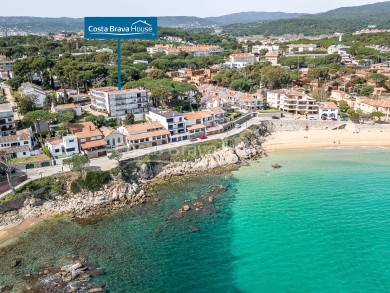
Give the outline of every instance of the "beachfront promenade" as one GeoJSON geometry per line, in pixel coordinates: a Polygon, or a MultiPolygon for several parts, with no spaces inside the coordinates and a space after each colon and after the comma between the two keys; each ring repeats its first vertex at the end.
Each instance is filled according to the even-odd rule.
{"type": "MultiPolygon", "coordinates": [[[[241,132],[254,124],[257,124],[264,119],[253,117],[252,118],[243,123],[240,128],[233,128],[224,132],[207,137],[207,139],[199,140],[193,142],[189,140],[171,143],[163,145],[124,152],[121,160],[135,159],[150,154],[161,151],[167,151],[190,145],[194,145],[210,141],[220,140],[237,134],[241,132]]],[[[69,167],[65,165],[58,166],[54,166],[27,170],[28,179],[15,187],[18,188],[31,181],[42,177],[55,175],[70,171],[69,167]]],[[[106,156],[101,157],[90,160],[90,169],[106,171],[116,167],[118,164],[116,160],[111,160],[106,156]]],[[[0,198],[11,192],[10,190],[0,195],[0,198]]]]}

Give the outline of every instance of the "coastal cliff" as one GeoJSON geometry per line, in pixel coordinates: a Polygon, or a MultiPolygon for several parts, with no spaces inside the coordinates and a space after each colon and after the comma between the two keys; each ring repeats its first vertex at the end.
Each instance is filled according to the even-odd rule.
{"type": "Polygon", "coordinates": [[[263,153],[261,146],[263,140],[264,130],[254,127],[233,138],[223,141],[221,147],[200,155],[192,161],[169,161],[173,154],[160,154],[159,159],[151,162],[144,162],[141,158],[136,162],[121,161],[119,173],[115,176],[111,174],[111,179],[109,183],[105,184],[97,191],[80,190],[72,193],[72,174],[64,179],[65,174],[55,177],[55,181],[64,181],[64,192],[51,192],[46,195],[44,187],[30,193],[26,193],[14,199],[0,205],[0,230],[9,228],[22,222],[27,219],[31,219],[56,215],[64,213],[72,213],[79,217],[86,217],[94,213],[94,209],[103,208],[109,209],[124,206],[129,206],[143,202],[147,199],[146,185],[154,179],[161,179],[188,174],[210,172],[218,168],[222,168],[257,158],[263,153]],[[169,160],[161,160],[162,155],[169,160]]]}

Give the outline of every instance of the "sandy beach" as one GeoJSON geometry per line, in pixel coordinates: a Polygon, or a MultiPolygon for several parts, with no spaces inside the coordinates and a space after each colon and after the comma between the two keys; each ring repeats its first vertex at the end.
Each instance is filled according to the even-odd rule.
{"type": "Polygon", "coordinates": [[[269,152],[278,151],[320,148],[337,147],[365,147],[363,146],[372,147],[390,147],[390,132],[379,132],[361,131],[358,133],[353,133],[352,131],[344,130],[311,130],[307,131],[303,130],[301,131],[280,131],[272,133],[263,145],[264,149],[269,152]]]}
{"type": "Polygon", "coordinates": [[[49,217],[50,217],[50,215],[46,215],[48,216],[38,218],[34,218],[26,219],[22,222],[20,224],[8,227],[3,227],[5,228],[0,229],[0,245],[7,240],[8,240],[14,237],[36,224],[49,217]]]}

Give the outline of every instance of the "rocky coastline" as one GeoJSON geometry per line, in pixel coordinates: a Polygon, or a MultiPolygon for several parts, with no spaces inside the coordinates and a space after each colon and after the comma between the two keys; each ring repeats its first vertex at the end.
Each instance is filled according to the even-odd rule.
{"type": "Polygon", "coordinates": [[[69,214],[77,218],[87,218],[92,215],[103,214],[111,209],[115,209],[126,206],[128,207],[145,202],[151,193],[150,186],[156,181],[160,181],[169,178],[191,174],[197,174],[211,172],[216,172],[220,169],[224,169],[245,162],[259,158],[264,152],[261,146],[265,138],[260,135],[261,131],[253,130],[249,141],[242,141],[233,146],[224,146],[212,153],[206,154],[192,161],[150,164],[144,163],[139,166],[135,171],[132,171],[132,180],[125,179],[120,172],[118,176],[112,176],[112,180],[107,184],[103,186],[101,190],[94,192],[84,190],[76,194],[71,194],[71,179],[66,182],[66,193],[61,195],[57,192],[52,192],[48,198],[43,199],[38,197],[42,190],[37,190],[30,196],[27,194],[19,198],[18,207],[8,207],[2,210],[0,204],[0,231],[10,229],[28,219],[34,219],[45,218],[61,214],[69,214]]]}

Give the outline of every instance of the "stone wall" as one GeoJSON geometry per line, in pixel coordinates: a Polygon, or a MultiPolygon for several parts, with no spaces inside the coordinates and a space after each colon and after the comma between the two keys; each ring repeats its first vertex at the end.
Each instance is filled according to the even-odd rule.
{"type": "Polygon", "coordinates": [[[288,131],[311,130],[325,130],[340,129],[344,129],[347,123],[346,122],[336,121],[309,120],[285,120],[281,119],[277,120],[271,120],[261,121],[262,125],[266,126],[268,130],[273,131],[288,131]]]}
{"type": "Polygon", "coordinates": [[[51,159],[47,159],[49,160],[43,160],[28,162],[18,163],[14,164],[14,167],[19,170],[26,170],[27,164],[29,168],[30,169],[37,168],[48,167],[53,165],[51,159]],[[50,164],[47,167],[46,165],[48,163],[50,164]],[[30,166],[34,165],[33,166],[33,167],[30,166]]]}

